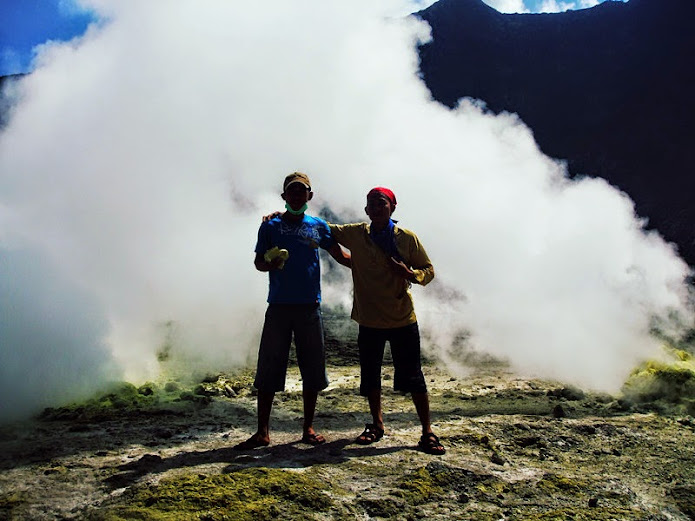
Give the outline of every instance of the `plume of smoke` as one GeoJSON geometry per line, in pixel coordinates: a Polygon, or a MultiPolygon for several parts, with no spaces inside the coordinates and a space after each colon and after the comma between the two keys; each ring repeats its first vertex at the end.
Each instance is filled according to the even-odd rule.
{"type": "Polygon", "coordinates": [[[0,354],[0,419],[16,419],[47,406],[77,398],[94,391],[106,382],[119,378],[119,368],[111,362],[111,355],[104,341],[109,323],[92,297],[76,288],[34,251],[0,250],[0,328],[2,343],[0,354]]]}
{"type": "MultiPolygon", "coordinates": [[[[418,76],[417,43],[428,38],[428,26],[415,20],[384,16],[403,8],[402,2],[270,1],[254,3],[151,0],[143,4],[93,0],[88,4],[109,19],[80,40],[43,48],[38,69],[21,83],[21,100],[0,139],[0,245],[4,252],[33,252],[46,264],[45,279],[60,273],[66,298],[85,294],[99,314],[64,310],[63,320],[82,333],[39,362],[50,365],[97,353],[84,379],[100,380],[113,364],[129,379],[143,379],[154,374],[166,324],[175,324],[177,351],[207,367],[220,369],[244,362],[255,352],[264,308],[266,277],[252,269],[253,248],[260,216],[279,207],[282,177],[295,169],[310,173],[315,187],[312,209],[327,207],[343,219],[362,218],[366,191],[379,184],[392,186],[400,199],[396,219],[419,234],[436,266],[438,284],[415,293],[420,321],[434,347],[446,357],[459,333],[466,331],[472,348],[506,357],[518,370],[598,387],[616,387],[635,361],[656,347],[648,332],[650,317],[683,309],[685,265],[657,235],[644,233],[627,196],[600,180],[567,181],[563,165],[540,154],[529,129],[513,115],[493,116],[479,102],[465,101],[453,112],[433,102],[418,76]]],[[[11,332],[22,319],[16,317],[0,330],[3,353],[20,361],[25,343],[46,344],[46,332],[30,341],[11,332]]],[[[327,285],[325,305],[349,302],[349,290],[327,285]]],[[[36,280],[21,272],[13,278],[13,287],[34,289],[36,280]]],[[[32,361],[21,361],[23,372],[41,370],[32,361]]],[[[71,390],[69,380],[52,382],[56,389],[71,390]]]]}

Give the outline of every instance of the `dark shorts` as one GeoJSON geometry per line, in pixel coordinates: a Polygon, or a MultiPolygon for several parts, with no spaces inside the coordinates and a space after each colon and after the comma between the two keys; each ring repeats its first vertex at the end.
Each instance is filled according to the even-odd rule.
{"type": "Polygon", "coordinates": [[[321,312],[319,304],[301,305],[290,305],[270,304],[267,308],[260,346],[254,386],[259,390],[267,392],[278,392],[284,390],[291,342],[294,337],[298,364],[305,390],[318,391],[325,389],[328,385],[326,370],[324,336],[321,312]]]}
{"type": "Polygon", "coordinates": [[[400,392],[423,393],[428,392],[421,367],[420,352],[420,336],[417,322],[404,327],[388,329],[381,329],[359,326],[358,341],[361,371],[360,394],[365,397],[373,389],[381,389],[381,371],[386,341],[389,341],[394,367],[394,390],[400,392]]]}

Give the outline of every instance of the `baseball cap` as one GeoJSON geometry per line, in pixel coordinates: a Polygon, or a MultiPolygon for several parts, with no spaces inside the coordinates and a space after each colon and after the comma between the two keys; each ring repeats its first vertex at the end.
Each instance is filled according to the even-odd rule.
{"type": "Polygon", "coordinates": [[[298,183],[304,185],[307,189],[311,190],[311,184],[309,178],[306,174],[299,172],[294,172],[286,177],[283,184],[283,193],[291,184],[298,183]]]}

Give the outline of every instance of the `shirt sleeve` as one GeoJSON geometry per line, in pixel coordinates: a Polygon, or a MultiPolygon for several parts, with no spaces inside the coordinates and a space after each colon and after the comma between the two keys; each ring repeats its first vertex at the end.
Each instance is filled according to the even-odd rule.
{"type": "Polygon", "coordinates": [[[258,233],[257,240],[255,248],[255,253],[264,254],[268,249],[272,247],[270,237],[270,227],[267,222],[263,222],[259,228],[258,233]]]}
{"type": "Polygon", "coordinates": [[[322,248],[328,250],[337,242],[333,236],[332,231],[329,225],[325,221],[321,220],[318,225],[319,227],[320,240],[319,245],[322,248]]]}
{"type": "Polygon", "coordinates": [[[328,223],[327,224],[328,226],[333,238],[337,241],[339,242],[341,241],[337,238],[342,234],[342,226],[334,224],[328,223]]]}
{"type": "Polygon", "coordinates": [[[408,261],[415,278],[414,282],[423,286],[426,285],[434,279],[434,268],[424,248],[416,235],[411,233],[409,236],[409,256],[408,261]]]}
{"type": "Polygon", "coordinates": [[[340,225],[328,223],[332,236],[335,241],[349,249],[351,248],[350,244],[355,236],[355,232],[360,229],[361,229],[362,225],[357,223],[340,225]]]}

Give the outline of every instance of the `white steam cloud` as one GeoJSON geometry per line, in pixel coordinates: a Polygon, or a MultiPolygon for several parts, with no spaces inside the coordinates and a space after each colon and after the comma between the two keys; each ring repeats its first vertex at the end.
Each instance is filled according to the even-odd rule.
{"type": "MultiPolygon", "coordinates": [[[[416,305],[429,348],[451,357],[458,333],[468,332],[467,348],[506,357],[518,371],[613,390],[639,359],[655,354],[659,343],[648,334],[651,317],[684,310],[686,266],[658,236],[644,233],[629,198],[600,180],[568,181],[563,165],[540,154],[529,129],[513,115],[490,116],[481,105],[466,100],[454,112],[434,102],[418,75],[417,43],[429,37],[425,23],[389,16],[404,9],[404,2],[342,2],[331,0],[232,2],[94,0],[89,4],[110,20],[75,42],[43,48],[38,69],[20,84],[21,99],[0,139],[0,312],[0,403],[17,403],[0,411],[5,418],[46,405],[45,395],[58,399],[91,389],[106,378],[144,379],[157,371],[157,356],[170,321],[176,325],[178,350],[210,368],[223,369],[248,360],[256,352],[268,279],[252,268],[253,248],[261,215],[279,208],[281,179],[294,169],[308,172],[315,186],[314,213],[325,204],[341,217],[363,216],[365,193],[374,185],[392,186],[400,202],[395,217],[419,235],[435,264],[437,283],[415,291],[416,305]]],[[[325,306],[349,302],[349,293],[338,286],[325,288],[325,306]]]]}

